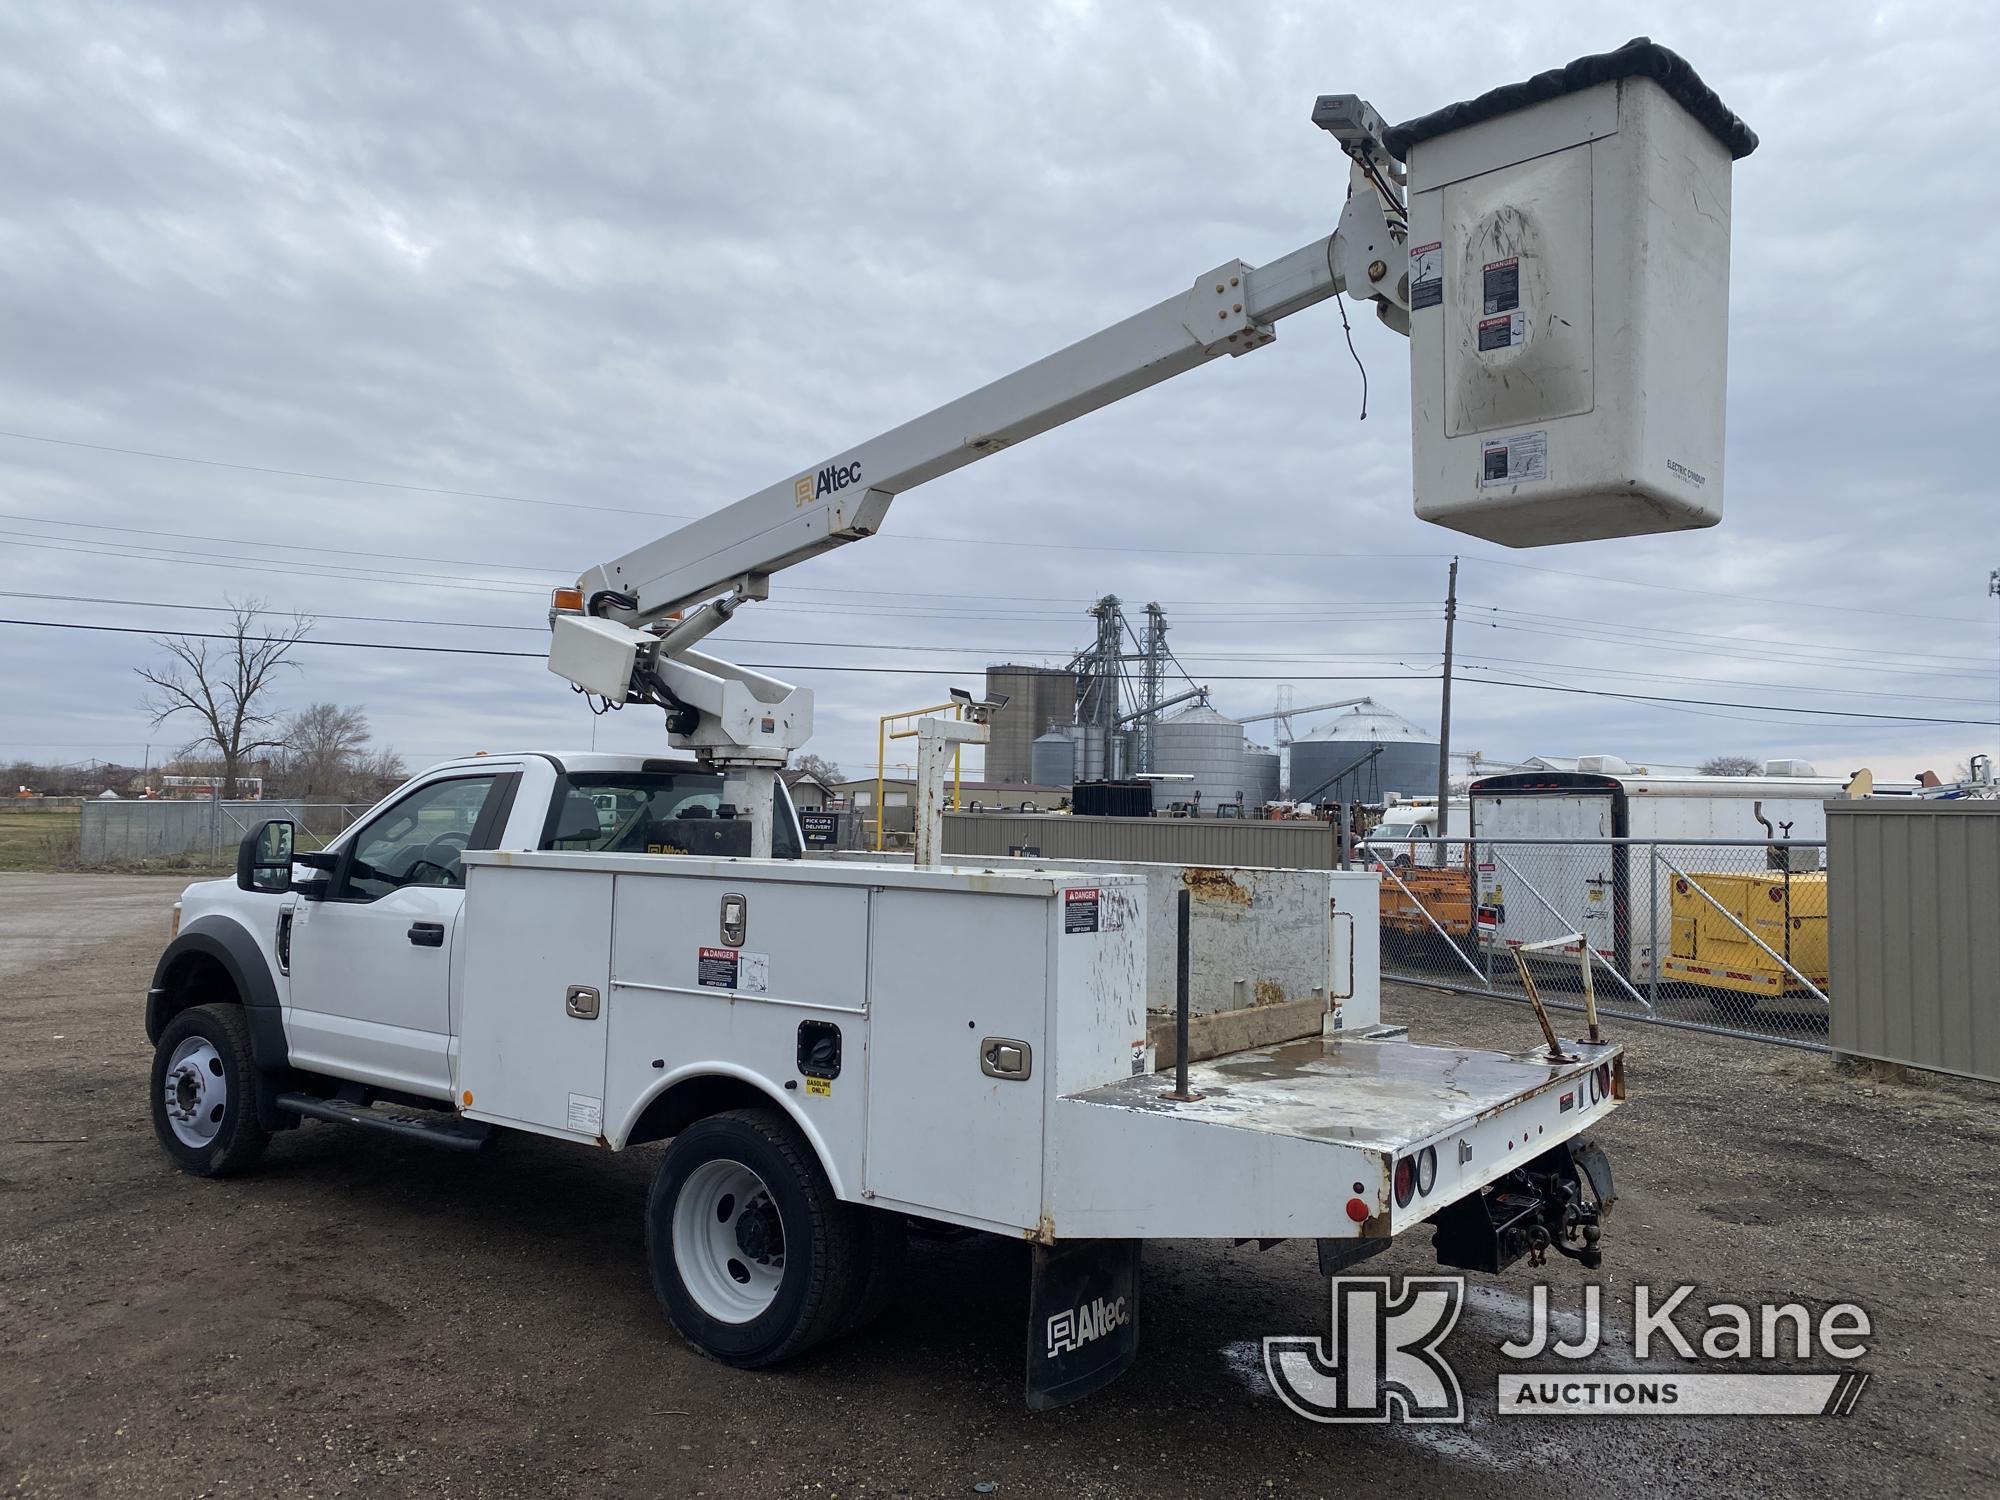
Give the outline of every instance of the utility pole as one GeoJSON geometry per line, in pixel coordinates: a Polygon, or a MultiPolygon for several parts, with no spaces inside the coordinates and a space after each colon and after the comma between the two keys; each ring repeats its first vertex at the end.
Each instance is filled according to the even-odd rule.
{"type": "MultiPolygon", "coordinates": [[[[1441,693],[1436,836],[1441,839],[1446,836],[1448,823],[1451,729],[1451,695],[1453,671],[1453,639],[1456,609],[1456,584],[1459,560],[1455,555],[1450,562],[1445,610],[1445,626],[1441,693]]],[[[1434,856],[1439,864],[1445,863],[1443,845],[1434,846],[1434,856]]]]}
{"type": "MultiPolygon", "coordinates": [[[[1989,575],[1989,596],[2000,601],[2000,569],[1994,569],[1989,575]]],[[[1996,718],[2000,718],[2000,698],[1996,698],[1996,718]]],[[[2000,643],[2000,623],[1996,623],[1996,641],[2000,643]]]]}

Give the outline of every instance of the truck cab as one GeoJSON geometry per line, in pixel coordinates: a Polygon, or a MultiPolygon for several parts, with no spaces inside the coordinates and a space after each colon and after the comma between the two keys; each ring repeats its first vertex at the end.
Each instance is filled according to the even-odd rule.
{"type": "MultiPolygon", "coordinates": [[[[616,754],[535,752],[480,755],[439,763],[409,780],[321,850],[296,854],[302,880],[286,890],[247,891],[231,879],[188,886],[176,908],[174,939],[158,963],[148,999],[147,1029],[154,1042],[178,1011],[224,992],[241,997],[261,1057],[402,1096],[451,1101],[465,970],[463,855],[470,850],[564,851],[657,855],[747,853],[747,824],[726,801],[723,777],[693,760],[616,754]]],[[[780,781],[773,827],[774,857],[799,859],[804,842],[789,794],[780,781]]]]}

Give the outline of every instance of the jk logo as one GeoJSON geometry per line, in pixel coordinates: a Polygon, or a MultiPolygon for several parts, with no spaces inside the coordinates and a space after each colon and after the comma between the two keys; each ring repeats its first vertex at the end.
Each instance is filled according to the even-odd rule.
{"type": "Polygon", "coordinates": [[[1387,1277],[1333,1278],[1330,1338],[1267,1337],[1264,1342],[1266,1372],[1274,1390],[1291,1409],[1310,1420],[1329,1423],[1385,1423],[1393,1419],[1416,1423],[1463,1423],[1464,1399],[1455,1372],[1437,1351],[1458,1320],[1465,1292],[1462,1277],[1405,1277],[1400,1295],[1392,1298],[1387,1277]]]}

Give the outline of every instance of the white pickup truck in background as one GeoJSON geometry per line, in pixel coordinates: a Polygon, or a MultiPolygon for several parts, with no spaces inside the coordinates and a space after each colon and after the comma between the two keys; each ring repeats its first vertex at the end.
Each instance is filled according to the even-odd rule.
{"type": "Polygon", "coordinates": [[[1427,1224],[1444,1263],[1490,1271],[1551,1247],[1596,1263],[1599,1210],[1612,1194],[1604,1156],[1577,1139],[1623,1096],[1620,1048],[1567,1042],[1562,1057],[1415,1046],[1391,1032],[1317,1035],[1195,1064],[1190,1101],[1170,1099],[1146,1049],[1146,906],[1136,875],[800,860],[796,818],[780,790],[772,859],[749,859],[721,777],[693,762],[598,754],[521,754],[454,760],[415,777],[323,852],[292,853],[290,824],[274,819],[244,840],[237,879],[189,886],[147,999],[155,1126],[164,1149],[184,1171],[224,1177],[256,1163],[273,1133],[310,1120],[339,1122],[453,1149],[477,1149],[518,1130],[612,1151],[667,1139],[645,1211],[653,1282],[676,1328],[705,1353],[741,1366],[772,1364],[866,1321],[894,1291],[907,1226],[945,1224],[1032,1241],[1035,1327],[1089,1305],[1124,1309],[1096,1340],[1031,1339],[1028,1398],[1047,1406],[1087,1393],[1125,1368],[1136,1350],[1138,1246],[1145,1238],[1314,1238],[1329,1275],[1427,1224]]]}

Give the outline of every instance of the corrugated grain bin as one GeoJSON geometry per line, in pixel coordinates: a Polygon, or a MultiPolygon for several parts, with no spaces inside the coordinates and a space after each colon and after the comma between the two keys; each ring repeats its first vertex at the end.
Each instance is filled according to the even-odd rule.
{"type": "Polygon", "coordinates": [[[1392,792],[1405,796],[1434,796],[1437,790],[1439,750],[1437,737],[1388,709],[1370,702],[1330,717],[1291,745],[1288,796],[1296,800],[1381,803],[1392,792]]]}

